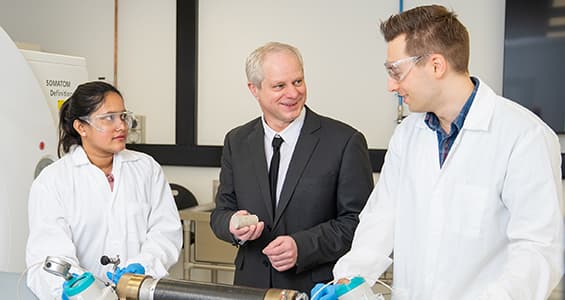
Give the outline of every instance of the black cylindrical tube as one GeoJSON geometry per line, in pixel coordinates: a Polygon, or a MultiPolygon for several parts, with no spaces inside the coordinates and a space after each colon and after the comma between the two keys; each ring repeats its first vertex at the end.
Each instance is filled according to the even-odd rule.
{"type": "Polygon", "coordinates": [[[267,290],[256,288],[226,285],[207,284],[168,279],[160,279],[157,283],[153,295],[153,300],[263,300],[267,290]]]}

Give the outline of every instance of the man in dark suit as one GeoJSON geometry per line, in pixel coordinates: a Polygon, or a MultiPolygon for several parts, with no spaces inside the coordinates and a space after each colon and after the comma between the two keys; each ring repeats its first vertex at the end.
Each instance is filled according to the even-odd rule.
{"type": "Polygon", "coordinates": [[[305,106],[306,94],[302,57],[297,49],[287,44],[271,42],[257,49],[247,58],[246,67],[249,89],[259,103],[263,116],[230,131],[225,137],[218,195],[210,223],[214,232],[220,239],[234,243],[239,249],[236,259],[235,284],[264,288],[285,288],[308,292],[317,282],[330,281],[332,277],[332,269],[337,259],[349,250],[360,212],[373,188],[372,172],[365,138],[362,134],[346,124],[318,115],[305,106]],[[259,220],[257,224],[236,228],[229,222],[233,215],[243,215],[256,214],[259,220]]]}

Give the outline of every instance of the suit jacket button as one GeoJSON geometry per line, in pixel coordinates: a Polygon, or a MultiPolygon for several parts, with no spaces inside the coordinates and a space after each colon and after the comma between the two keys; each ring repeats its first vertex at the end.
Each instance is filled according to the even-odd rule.
{"type": "Polygon", "coordinates": [[[269,265],[268,261],[267,260],[263,260],[262,262],[265,267],[268,267],[269,265]]]}
{"type": "Polygon", "coordinates": [[[266,228],[269,232],[271,232],[271,228],[270,225],[267,225],[266,228]]]}

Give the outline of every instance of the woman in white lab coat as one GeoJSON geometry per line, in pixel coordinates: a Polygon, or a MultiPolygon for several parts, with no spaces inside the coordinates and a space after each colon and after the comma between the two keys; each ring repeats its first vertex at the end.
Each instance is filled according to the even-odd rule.
{"type": "Polygon", "coordinates": [[[42,264],[47,256],[60,257],[92,273],[97,277],[106,280],[106,272],[113,270],[111,265],[104,266],[100,262],[102,256],[115,257],[119,256],[121,269],[133,264],[139,264],[145,268],[146,274],[159,278],[168,274],[168,270],[178,259],[182,241],[181,224],[172,194],[161,168],[155,160],[145,154],[125,149],[126,139],[133,117],[126,109],[120,92],[108,83],[98,81],[79,85],[73,94],[61,107],[59,130],[59,156],[64,155],[59,160],[45,168],[32,184],[29,200],[29,221],[30,233],[27,246],[26,261],[29,269],[28,286],[41,299],[61,298],[63,279],[42,270],[42,264]]]}

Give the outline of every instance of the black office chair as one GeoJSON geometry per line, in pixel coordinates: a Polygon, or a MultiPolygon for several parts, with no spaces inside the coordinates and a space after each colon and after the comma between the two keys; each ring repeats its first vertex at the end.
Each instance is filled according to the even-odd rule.
{"type": "Polygon", "coordinates": [[[182,186],[177,184],[171,183],[170,182],[170,187],[172,191],[175,202],[178,210],[180,210],[196,206],[198,205],[198,203],[195,197],[189,190],[182,186]]]}
{"type": "MultiPolygon", "coordinates": [[[[195,197],[189,190],[182,186],[174,183],[170,183],[170,187],[176,204],[178,210],[182,210],[184,209],[193,207],[199,205],[195,197]]],[[[195,238],[194,233],[190,233],[190,244],[194,243],[195,238]]],[[[184,248],[184,238],[182,247],[184,248]]]]}

